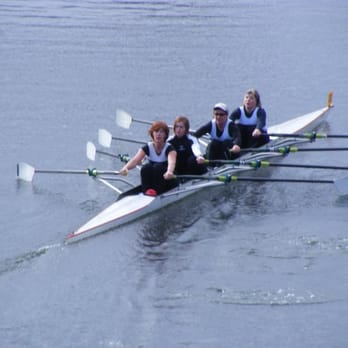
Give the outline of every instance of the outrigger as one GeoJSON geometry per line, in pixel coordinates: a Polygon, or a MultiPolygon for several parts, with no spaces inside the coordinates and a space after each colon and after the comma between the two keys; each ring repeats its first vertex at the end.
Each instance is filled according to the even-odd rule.
{"type": "MultiPolygon", "coordinates": [[[[68,243],[102,233],[133,221],[161,209],[201,190],[235,181],[256,181],[322,183],[333,183],[341,193],[348,194],[348,178],[336,180],[313,180],[291,179],[281,179],[257,177],[245,177],[244,173],[259,167],[282,165],[265,161],[283,157],[288,153],[302,150],[293,145],[311,142],[315,136],[316,131],[326,119],[332,106],[332,93],[329,93],[327,105],[320,109],[268,128],[268,132],[272,135],[270,143],[260,148],[253,149],[241,156],[238,161],[228,161],[213,169],[203,176],[181,176],[186,178],[178,187],[154,197],[145,195],[141,191],[141,186],[137,186],[119,194],[117,200],[73,232],[67,235],[65,239],[68,243]],[[308,139],[308,134],[311,134],[311,139],[308,139]]],[[[32,179],[35,169],[31,166],[29,178],[21,173],[27,164],[21,162],[18,166],[18,177],[28,181],[32,179]]],[[[90,170],[88,171],[74,171],[78,173],[85,174],[95,177],[100,174],[118,174],[118,172],[90,170]]],[[[307,166],[313,168],[348,169],[348,167],[316,166],[307,166]]],[[[105,179],[100,179],[106,184],[117,191],[118,190],[105,179]]],[[[46,170],[40,172],[55,172],[46,170]]],[[[348,148],[340,148],[347,151],[348,148]]],[[[61,173],[66,171],[55,171],[61,173]]],[[[302,167],[305,165],[296,165],[302,167]]]]}

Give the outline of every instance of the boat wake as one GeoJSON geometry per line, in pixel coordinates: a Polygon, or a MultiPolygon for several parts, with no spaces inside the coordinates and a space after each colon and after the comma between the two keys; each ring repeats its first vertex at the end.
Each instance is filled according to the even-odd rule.
{"type": "Polygon", "coordinates": [[[328,298],[323,295],[317,294],[311,291],[298,291],[295,289],[285,289],[263,290],[256,289],[252,290],[234,290],[212,287],[207,289],[208,293],[199,295],[186,292],[181,293],[181,292],[169,294],[156,299],[157,307],[168,308],[175,308],[178,303],[182,304],[183,301],[200,301],[218,304],[227,304],[245,306],[279,306],[302,305],[325,304],[339,301],[339,299],[332,299],[328,298]]]}
{"type": "Polygon", "coordinates": [[[231,291],[215,288],[211,288],[212,292],[218,295],[210,299],[211,302],[217,303],[241,305],[269,305],[273,306],[294,305],[325,304],[324,303],[335,302],[338,300],[328,299],[323,296],[316,294],[311,291],[307,291],[299,293],[294,289],[279,289],[268,291],[263,290],[241,291],[231,291]]]}
{"type": "Polygon", "coordinates": [[[59,244],[46,245],[35,250],[27,252],[17,256],[10,258],[5,258],[4,260],[0,260],[0,276],[4,274],[15,270],[22,267],[26,266],[31,263],[39,257],[45,254],[49,249],[56,248],[61,246],[60,242],[59,244]]]}

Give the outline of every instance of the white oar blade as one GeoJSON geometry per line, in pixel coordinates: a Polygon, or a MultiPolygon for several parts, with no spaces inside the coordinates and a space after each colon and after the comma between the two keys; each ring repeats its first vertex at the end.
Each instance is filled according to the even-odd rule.
{"type": "Polygon", "coordinates": [[[132,118],[130,114],[123,110],[119,109],[117,109],[116,112],[116,123],[119,127],[127,129],[129,129],[132,122],[132,118]]]}
{"type": "Polygon", "coordinates": [[[98,140],[99,144],[105,147],[109,148],[111,147],[112,137],[111,133],[105,129],[99,129],[98,132],[98,140]]]}
{"type": "Polygon", "coordinates": [[[93,143],[89,141],[88,143],[87,141],[86,148],[86,154],[88,159],[92,161],[95,161],[96,153],[96,148],[94,144],[93,143]]]}
{"type": "Polygon", "coordinates": [[[17,177],[22,180],[29,182],[31,182],[33,178],[35,172],[35,168],[27,163],[21,162],[17,164],[17,177]]]}
{"type": "Polygon", "coordinates": [[[343,178],[339,179],[338,179],[334,181],[335,186],[339,193],[343,195],[348,195],[348,177],[343,178]]]}

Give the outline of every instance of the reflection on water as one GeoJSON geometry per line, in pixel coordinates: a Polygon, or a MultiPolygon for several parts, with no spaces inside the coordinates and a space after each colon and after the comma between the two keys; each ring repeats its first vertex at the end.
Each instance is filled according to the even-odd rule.
{"type": "Polygon", "coordinates": [[[155,248],[170,240],[176,240],[182,243],[190,243],[198,239],[210,238],[214,234],[219,233],[219,226],[225,225],[227,221],[233,220],[236,214],[247,214],[252,211],[255,214],[261,214],[263,205],[262,201],[264,198],[262,185],[247,185],[243,183],[208,188],[170,206],[146,219],[139,233],[139,244],[146,248],[155,248]],[[188,238],[184,235],[194,228],[195,224],[202,220],[206,221],[212,228],[202,234],[196,233],[188,238]]]}
{"type": "Polygon", "coordinates": [[[344,196],[339,196],[336,201],[335,204],[336,206],[341,207],[347,207],[348,205],[348,195],[342,195],[344,196]]]}

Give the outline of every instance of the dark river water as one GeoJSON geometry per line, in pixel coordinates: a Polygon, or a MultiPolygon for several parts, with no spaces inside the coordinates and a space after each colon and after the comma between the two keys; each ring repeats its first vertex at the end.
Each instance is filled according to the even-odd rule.
{"type": "MultiPolygon", "coordinates": [[[[9,348],[35,347],[200,348],[244,347],[291,348],[346,348],[348,340],[348,235],[348,196],[340,196],[333,185],[281,183],[248,184],[240,183],[204,191],[166,209],[120,228],[72,245],[64,245],[64,237],[115,199],[115,192],[86,176],[72,175],[36,174],[31,184],[16,179],[16,163],[25,161],[40,169],[84,169],[92,165],[105,170],[120,169],[122,164],[116,159],[99,155],[93,164],[85,157],[86,141],[97,143],[98,128],[107,128],[115,135],[134,139],[147,137],[147,126],[134,122],[128,131],[115,126],[115,111],[119,108],[129,111],[135,118],[149,120],[161,119],[171,124],[176,114],[188,115],[193,129],[210,120],[214,103],[225,102],[231,109],[240,105],[246,88],[254,87],[259,90],[270,126],[325,106],[328,91],[334,91],[334,105],[324,130],[332,134],[348,134],[346,105],[348,98],[348,2],[344,0],[327,1],[273,0],[168,0],[158,1],[2,0],[0,4],[0,118],[1,122],[0,245],[0,346],[9,348]]],[[[321,152],[292,153],[283,162],[347,166],[347,152],[321,152]]],[[[271,177],[333,179],[348,176],[347,170],[283,169],[270,170],[271,177]]],[[[112,142],[113,153],[134,154],[139,145],[126,142],[112,142]]],[[[313,146],[336,147],[347,146],[347,139],[317,140],[313,146]]],[[[135,169],[128,178],[137,182],[139,174],[135,169]]]]}

